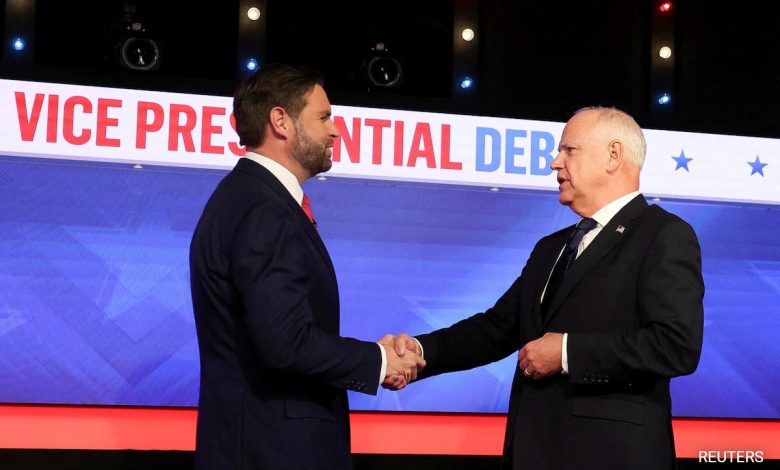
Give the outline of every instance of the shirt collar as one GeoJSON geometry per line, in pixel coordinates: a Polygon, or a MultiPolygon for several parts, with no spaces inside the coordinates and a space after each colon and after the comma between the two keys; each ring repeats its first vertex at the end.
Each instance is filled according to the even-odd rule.
{"type": "Polygon", "coordinates": [[[304,193],[300,184],[294,174],[282,165],[274,160],[265,156],[253,152],[247,151],[244,157],[259,164],[265,168],[275,176],[289,192],[299,205],[302,203],[304,193]]]}
{"type": "Polygon", "coordinates": [[[633,191],[609,203],[600,209],[591,216],[599,225],[601,227],[606,226],[617,213],[633,199],[641,193],[638,191],[633,191]]]}

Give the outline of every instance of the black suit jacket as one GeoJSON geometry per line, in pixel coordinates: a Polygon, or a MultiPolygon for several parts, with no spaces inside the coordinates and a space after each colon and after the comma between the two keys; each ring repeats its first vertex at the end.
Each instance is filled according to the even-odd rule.
{"type": "Polygon", "coordinates": [[[324,244],[297,202],[270,172],[253,161],[241,158],[233,170],[223,179],[208,202],[195,231],[190,248],[191,287],[200,354],[201,375],[196,450],[196,469],[351,469],[347,389],[376,394],[382,360],[378,344],[339,337],[339,302],[336,276],[324,244]]]}
{"type": "Polygon", "coordinates": [[[548,332],[567,332],[569,375],[557,375],[537,381],[526,378],[517,367],[512,388],[505,441],[503,468],[554,469],[672,469],[675,457],[671,423],[670,377],[693,373],[698,363],[702,344],[704,287],[701,272],[700,249],[694,232],[686,222],[656,206],[648,206],[640,195],[624,207],[597,236],[572,265],[543,320],[540,303],[543,288],[572,227],[547,236],[537,243],[521,275],[491,309],[431,334],[418,336],[428,365],[421,376],[471,368],[501,359],[548,332]]]}

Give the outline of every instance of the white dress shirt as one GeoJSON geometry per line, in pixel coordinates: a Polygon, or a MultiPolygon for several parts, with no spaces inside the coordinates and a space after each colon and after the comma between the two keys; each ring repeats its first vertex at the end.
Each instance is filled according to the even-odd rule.
{"type": "Polygon", "coordinates": [[[275,160],[253,152],[247,151],[244,157],[261,165],[274,175],[288,191],[300,206],[302,204],[303,196],[304,195],[302,187],[293,173],[275,160]]]}
{"type": "MultiPolygon", "coordinates": [[[[578,247],[575,259],[584,251],[600,232],[623,207],[640,194],[639,191],[634,191],[623,196],[607,204],[591,216],[597,223],[596,227],[584,235],[578,247]]],[[[568,364],[567,345],[568,333],[564,333],[562,344],[562,355],[561,362],[564,375],[569,373],[568,364]]]]}

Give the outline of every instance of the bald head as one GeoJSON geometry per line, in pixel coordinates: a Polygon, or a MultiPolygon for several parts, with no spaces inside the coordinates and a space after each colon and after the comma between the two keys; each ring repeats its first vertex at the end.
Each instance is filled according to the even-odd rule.
{"type": "Polygon", "coordinates": [[[559,201],[563,204],[570,206],[573,211],[584,217],[588,217],[607,204],[623,196],[639,189],[639,177],[645,154],[645,142],[641,129],[629,115],[613,108],[582,108],[567,122],[559,143],[559,152],[550,167],[556,171],[559,185],[559,201]]]}
{"type": "Polygon", "coordinates": [[[581,113],[592,113],[596,116],[594,129],[600,132],[608,139],[616,139],[622,142],[625,155],[628,161],[641,170],[643,165],[646,153],[646,142],[642,130],[633,117],[618,109],[606,107],[587,107],[581,109],[574,113],[575,116],[581,113]]]}

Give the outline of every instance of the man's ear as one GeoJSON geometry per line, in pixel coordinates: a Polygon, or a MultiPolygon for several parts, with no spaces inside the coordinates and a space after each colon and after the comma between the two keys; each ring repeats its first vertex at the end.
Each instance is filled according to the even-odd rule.
{"type": "Polygon", "coordinates": [[[620,166],[624,157],[624,150],[622,142],[618,140],[613,140],[609,143],[608,148],[609,157],[608,159],[606,168],[609,173],[614,173],[620,166]]]}
{"type": "Polygon", "coordinates": [[[279,107],[275,107],[271,109],[269,116],[269,123],[271,128],[274,133],[282,135],[287,136],[288,131],[290,126],[289,120],[289,116],[283,108],[279,107]]]}

